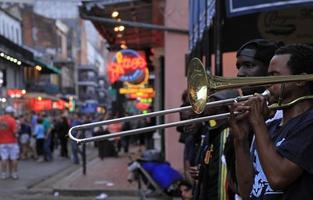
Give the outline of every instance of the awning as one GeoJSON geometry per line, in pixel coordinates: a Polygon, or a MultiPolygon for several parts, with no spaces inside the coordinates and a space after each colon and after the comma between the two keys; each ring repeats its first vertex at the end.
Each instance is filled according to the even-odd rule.
{"type": "Polygon", "coordinates": [[[201,1],[203,0],[196,0],[192,1],[190,0],[189,3],[189,48],[190,52],[193,49],[197,42],[201,40],[205,29],[211,25],[213,21],[213,18],[215,14],[215,0],[201,1]]]}
{"type": "MultiPolygon", "coordinates": [[[[302,31],[303,35],[300,37],[311,37],[310,31],[303,31],[311,18],[311,11],[313,4],[313,0],[226,0],[226,5],[222,4],[221,13],[227,12],[227,16],[224,20],[223,29],[223,51],[233,51],[249,39],[258,38],[265,38],[274,40],[282,35],[285,31],[280,29],[288,29],[288,26],[294,26],[298,23],[300,27],[297,26],[297,32],[302,31]],[[264,29],[264,27],[260,27],[263,23],[259,16],[263,13],[271,13],[267,11],[274,11],[291,10],[287,8],[297,9],[298,8],[303,8],[302,12],[297,11],[292,15],[288,14],[289,17],[280,19],[283,24],[275,23],[270,24],[274,27],[267,27],[270,32],[276,31],[276,37],[267,37],[269,34],[265,36],[260,29],[264,29]],[[305,20],[300,23],[296,22],[302,18],[305,20]],[[233,39],[235,35],[237,39],[233,39]]],[[[195,49],[197,42],[201,41],[203,36],[203,24],[206,24],[206,28],[210,28],[212,20],[215,15],[216,0],[208,0],[204,5],[202,0],[189,0],[189,7],[189,53],[195,49]],[[206,14],[206,18],[202,18],[203,9],[206,14]],[[205,5],[205,9],[201,8],[205,5]]],[[[289,35],[282,36],[279,40],[292,41],[304,41],[299,39],[301,34],[301,32],[295,36],[289,36],[293,38],[285,38],[289,35]]],[[[278,18],[286,14],[277,14],[278,18]]],[[[311,40],[307,40],[306,42],[311,42],[311,40]]]]}
{"type": "Polygon", "coordinates": [[[36,58],[35,56],[34,60],[37,64],[43,67],[42,69],[42,73],[52,73],[61,74],[61,70],[59,69],[55,66],[51,64],[46,63],[42,60],[40,58],[36,58]]]}
{"type": "Polygon", "coordinates": [[[164,33],[151,28],[149,30],[149,25],[160,29],[164,24],[163,14],[164,10],[161,10],[164,0],[149,0],[145,1],[139,0],[99,0],[89,1],[85,0],[80,7],[80,16],[84,19],[91,20],[99,32],[108,42],[111,50],[119,50],[124,43],[128,48],[137,49],[142,49],[152,47],[159,47],[163,45],[164,41],[164,33]],[[117,17],[113,19],[112,15],[113,11],[117,11],[119,13],[117,17]],[[117,29],[118,27],[122,27],[122,29],[117,29]]]}
{"type": "Polygon", "coordinates": [[[56,101],[60,100],[60,98],[56,96],[50,95],[45,93],[35,92],[27,92],[24,96],[25,99],[39,99],[37,98],[43,99],[47,99],[51,100],[56,101]]]}
{"type": "Polygon", "coordinates": [[[33,65],[33,53],[27,49],[19,45],[0,35],[0,51],[6,54],[19,60],[24,64],[31,66],[33,65]]]}
{"type": "Polygon", "coordinates": [[[252,0],[254,1],[248,0],[226,0],[227,15],[230,16],[235,16],[254,13],[259,12],[266,11],[275,10],[283,8],[300,6],[313,5],[313,0],[252,0]]]}

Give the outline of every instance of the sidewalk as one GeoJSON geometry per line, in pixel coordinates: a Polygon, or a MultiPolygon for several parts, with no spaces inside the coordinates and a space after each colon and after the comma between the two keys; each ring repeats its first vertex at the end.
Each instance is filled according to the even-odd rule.
{"type": "Polygon", "coordinates": [[[106,193],[110,195],[137,195],[138,191],[136,182],[130,184],[127,180],[128,172],[128,168],[127,170],[129,159],[125,154],[116,158],[109,157],[102,160],[96,158],[88,162],[87,167],[87,171],[86,175],[82,175],[82,168],[77,169],[65,177],[58,181],[53,185],[54,191],[58,192],[65,195],[68,194],[75,195],[91,195],[98,194],[102,192],[106,193]]]}
{"type": "MultiPolygon", "coordinates": [[[[138,182],[129,183],[127,179],[129,172],[128,173],[129,154],[122,154],[118,157],[107,157],[102,160],[98,159],[96,149],[90,148],[87,153],[87,166],[86,175],[83,175],[82,165],[72,165],[60,171],[53,176],[31,187],[30,192],[34,193],[43,192],[60,198],[75,197],[85,199],[94,199],[101,194],[108,195],[109,198],[102,198],[110,200],[119,199],[123,200],[124,199],[131,200],[140,198],[140,193],[138,187],[138,182]]],[[[168,199],[155,192],[149,195],[149,199],[152,200],[168,199]]],[[[137,155],[138,149],[137,147],[131,147],[130,154],[137,155]]]]}

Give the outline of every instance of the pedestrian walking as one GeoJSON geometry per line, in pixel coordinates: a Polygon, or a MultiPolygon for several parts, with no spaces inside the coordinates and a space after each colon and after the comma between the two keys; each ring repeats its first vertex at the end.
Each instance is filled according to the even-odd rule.
{"type": "Polygon", "coordinates": [[[43,124],[43,120],[42,118],[38,118],[37,121],[37,123],[35,127],[34,135],[36,139],[36,150],[38,157],[38,162],[43,162],[44,160],[44,148],[45,134],[45,130],[43,124]]]}
{"type": "Polygon", "coordinates": [[[67,136],[69,129],[69,125],[68,120],[66,116],[62,116],[60,121],[57,124],[58,136],[60,144],[60,156],[63,157],[68,158],[68,150],[67,146],[68,142],[67,136]]]}
{"type": "Polygon", "coordinates": [[[1,166],[1,171],[2,169],[1,178],[6,180],[9,176],[9,173],[13,179],[18,179],[17,169],[18,165],[19,152],[19,148],[16,136],[17,132],[17,123],[14,117],[14,114],[15,110],[13,107],[9,106],[5,108],[5,115],[0,116],[0,144],[1,166]]]}
{"type": "Polygon", "coordinates": [[[27,118],[29,116],[25,115],[20,118],[20,125],[19,136],[19,140],[21,147],[21,159],[28,159],[28,155],[30,152],[30,140],[32,132],[31,127],[27,118]]]}

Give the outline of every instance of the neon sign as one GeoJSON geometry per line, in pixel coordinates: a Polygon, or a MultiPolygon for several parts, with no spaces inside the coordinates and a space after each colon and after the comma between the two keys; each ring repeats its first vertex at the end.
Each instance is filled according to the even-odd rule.
{"type": "Polygon", "coordinates": [[[145,80],[147,63],[146,63],[145,59],[140,56],[136,51],[130,49],[126,49],[118,52],[116,54],[113,58],[112,62],[109,64],[108,71],[109,80],[111,84],[119,80],[121,81],[125,81],[134,84],[138,84],[145,80]]]}
{"type": "Polygon", "coordinates": [[[16,89],[8,89],[7,91],[7,95],[12,98],[20,98],[26,94],[26,90],[16,89]]]}

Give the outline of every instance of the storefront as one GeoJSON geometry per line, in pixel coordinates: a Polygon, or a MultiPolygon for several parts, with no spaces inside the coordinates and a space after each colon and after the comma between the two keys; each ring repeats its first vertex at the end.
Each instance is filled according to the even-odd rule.
{"type": "Polygon", "coordinates": [[[266,2],[261,0],[254,1],[244,0],[232,0],[220,1],[210,0],[206,1],[194,0],[189,0],[189,35],[189,50],[186,61],[186,67],[191,58],[196,57],[200,58],[203,62],[207,70],[211,71],[213,74],[227,76],[235,76],[236,72],[235,65],[235,51],[243,44],[249,40],[259,38],[281,41],[288,43],[300,42],[313,43],[313,28],[308,24],[312,23],[313,0],[309,0],[295,1],[296,0],[280,1],[271,0],[266,2]]]}
{"type": "Polygon", "coordinates": [[[0,35],[0,86],[1,84],[0,91],[0,95],[1,99],[0,106],[0,113],[2,113],[4,109],[7,105],[11,105],[15,104],[19,107],[15,107],[19,113],[22,109],[19,105],[16,100],[20,94],[15,94],[18,96],[14,96],[13,90],[17,89],[21,91],[25,89],[25,84],[24,73],[26,68],[33,66],[33,53],[24,48],[7,39],[0,35]]]}

